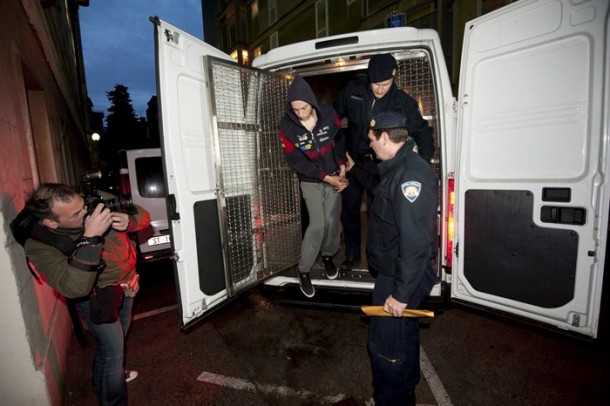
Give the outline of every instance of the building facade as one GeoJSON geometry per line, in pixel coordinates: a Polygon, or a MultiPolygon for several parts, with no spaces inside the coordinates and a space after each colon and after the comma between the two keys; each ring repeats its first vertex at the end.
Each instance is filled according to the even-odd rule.
{"type": "Polygon", "coordinates": [[[456,87],[459,74],[459,63],[464,23],[483,14],[490,12],[517,0],[314,0],[203,0],[204,37],[206,42],[230,55],[239,63],[248,64],[256,57],[276,47],[307,40],[357,31],[384,28],[387,24],[389,17],[399,15],[408,26],[419,28],[431,28],[438,31],[442,41],[445,58],[456,87]]]}
{"type": "Polygon", "coordinates": [[[58,297],[50,287],[34,279],[27,268],[23,249],[13,238],[9,230],[9,223],[23,207],[29,192],[44,182],[59,182],[75,184],[89,165],[88,136],[88,109],[78,15],[78,7],[88,5],[88,0],[1,0],[0,5],[0,30],[3,40],[0,46],[0,131],[0,163],[2,167],[0,179],[0,269],[0,390],[3,405],[62,405],[62,390],[72,336],[71,321],[64,301],[58,297]]]}

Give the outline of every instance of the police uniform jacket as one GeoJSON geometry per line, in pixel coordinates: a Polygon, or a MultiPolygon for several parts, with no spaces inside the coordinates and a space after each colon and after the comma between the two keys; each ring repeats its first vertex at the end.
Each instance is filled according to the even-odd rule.
{"type": "Polygon", "coordinates": [[[414,152],[414,141],[409,139],[393,158],[382,162],[378,166],[380,177],[369,212],[369,223],[367,245],[367,255],[369,268],[373,274],[378,273],[394,277],[394,285],[392,296],[397,300],[408,305],[409,299],[419,284],[425,284],[424,289],[429,290],[433,285],[436,273],[434,263],[438,248],[437,220],[438,194],[438,179],[430,165],[414,152]]]}
{"type": "Polygon", "coordinates": [[[294,80],[288,92],[285,109],[285,113],[280,123],[279,132],[285,158],[289,167],[295,171],[300,181],[307,182],[321,182],[325,176],[330,175],[338,171],[340,165],[346,164],[345,145],[344,139],[338,136],[340,128],[340,120],[331,105],[319,104],[313,92],[305,80],[298,75],[294,80]],[[312,132],[303,126],[291,107],[290,102],[299,100],[309,103],[315,111],[317,116],[317,122],[312,132]]]}
{"type": "Polygon", "coordinates": [[[425,160],[429,162],[433,156],[435,147],[434,148],[433,130],[420,114],[417,102],[410,96],[398,88],[394,82],[386,95],[380,99],[376,99],[372,92],[368,78],[360,78],[349,82],[333,105],[338,115],[342,118],[347,117],[348,125],[346,132],[346,148],[357,164],[362,164],[372,160],[373,153],[369,146],[368,134],[369,124],[371,117],[383,111],[397,111],[406,117],[410,134],[417,145],[419,155],[425,160]]]}

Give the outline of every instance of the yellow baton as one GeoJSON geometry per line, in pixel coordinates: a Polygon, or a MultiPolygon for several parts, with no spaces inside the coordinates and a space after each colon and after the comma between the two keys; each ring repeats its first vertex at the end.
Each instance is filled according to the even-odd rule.
{"type": "MultiPolygon", "coordinates": [[[[383,306],[361,306],[362,311],[368,316],[375,316],[392,317],[390,314],[383,310],[383,306]]],[[[428,310],[406,309],[403,312],[403,317],[434,317],[434,312],[428,310]]]]}

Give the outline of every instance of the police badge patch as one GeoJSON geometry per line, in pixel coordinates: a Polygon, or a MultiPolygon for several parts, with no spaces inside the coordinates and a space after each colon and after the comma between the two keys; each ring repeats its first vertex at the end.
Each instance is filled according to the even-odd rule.
{"type": "Polygon", "coordinates": [[[403,194],[408,201],[412,203],[417,199],[421,191],[421,183],[414,181],[410,181],[402,184],[401,189],[403,194]]]}

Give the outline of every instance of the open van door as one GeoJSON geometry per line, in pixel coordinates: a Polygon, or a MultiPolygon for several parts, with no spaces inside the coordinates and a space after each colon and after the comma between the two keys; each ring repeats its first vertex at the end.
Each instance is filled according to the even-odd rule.
{"type": "Polygon", "coordinates": [[[470,22],[466,26],[460,79],[458,125],[458,163],[456,177],[456,254],[452,282],[452,297],[458,301],[529,319],[582,335],[595,338],[597,334],[606,246],[609,203],[608,176],[610,172],[609,131],[608,2],[604,1],[520,1],[470,22]]]}
{"type": "Polygon", "coordinates": [[[157,68],[162,145],[168,194],[168,206],[173,254],[182,325],[187,326],[236,295],[298,262],[301,238],[298,182],[293,172],[286,165],[277,136],[277,126],[283,113],[288,83],[287,78],[236,64],[229,56],[157,18],[152,18],[155,28],[157,68]]]}

